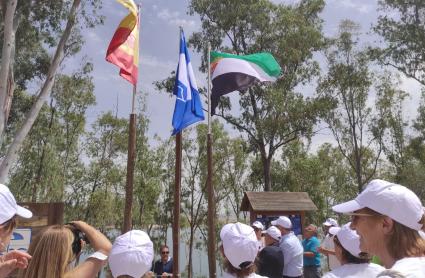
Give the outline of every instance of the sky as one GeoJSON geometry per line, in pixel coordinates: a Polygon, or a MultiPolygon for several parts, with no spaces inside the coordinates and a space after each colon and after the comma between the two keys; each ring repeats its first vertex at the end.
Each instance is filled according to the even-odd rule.
{"type": "MultiPolygon", "coordinates": [[[[188,0],[141,0],[141,7],[140,56],[139,69],[138,88],[146,97],[147,114],[150,120],[149,137],[153,138],[155,134],[164,139],[171,135],[171,122],[175,100],[166,93],[157,92],[154,87],[153,82],[167,78],[176,67],[178,62],[179,26],[183,27],[187,40],[193,32],[201,29],[199,17],[187,15],[188,0]]],[[[88,110],[87,115],[89,124],[93,123],[100,114],[109,110],[116,111],[120,117],[128,117],[131,109],[131,100],[132,88],[130,84],[118,75],[119,69],[115,66],[105,61],[105,53],[111,38],[119,23],[128,13],[126,9],[114,0],[105,0],[101,14],[105,15],[105,24],[86,31],[84,35],[86,42],[80,54],[65,63],[68,71],[79,66],[83,57],[87,57],[94,65],[93,74],[97,104],[88,110]]],[[[375,35],[368,33],[372,24],[376,21],[378,15],[377,8],[377,0],[326,0],[326,6],[321,15],[324,21],[324,33],[327,37],[336,35],[341,20],[350,19],[360,24],[366,43],[374,43],[377,39],[375,35]]],[[[416,114],[416,109],[420,94],[420,87],[417,82],[403,77],[401,88],[410,93],[411,97],[406,104],[407,118],[412,119],[416,114]]],[[[206,86],[206,75],[197,71],[200,64],[200,56],[189,48],[198,86],[206,86]]],[[[334,142],[329,130],[324,129],[313,138],[313,149],[325,142],[334,142]]],[[[314,84],[300,89],[306,96],[314,93],[314,84]]],[[[272,0],[272,2],[289,4],[296,3],[298,0],[272,0]]],[[[230,126],[224,125],[231,135],[239,135],[230,126]]],[[[232,93],[231,98],[232,103],[237,103],[238,93],[232,93]]],[[[325,61],[318,55],[319,62],[323,65],[325,61]]]]}

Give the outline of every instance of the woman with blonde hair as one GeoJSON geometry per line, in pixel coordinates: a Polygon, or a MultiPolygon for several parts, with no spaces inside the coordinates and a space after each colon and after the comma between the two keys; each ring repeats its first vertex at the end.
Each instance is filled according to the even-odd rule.
{"type": "Polygon", "coordinates": [[[68,225],[55,225],[45,228],[31,243],[28,252],[33,257],[26,270],[21,270],[18,276],[20,278],[35,278],[39,277],[48,278],[76,278],[95,277],[105,264],[108,255],[111,249],[111,243],[102,233],[86,223],[81,221],[75,221],[68,225]],[[81,233],[85,234],[90,244],[96,252],[83,262],[74,268],[71,266],[80,253],[84,243],[82,238],[81,233]]]}
{"type": "Polygon", "coordinates": [[[412,191],[405,187],[400,185],[381,180],[372,180],[363,191],[353,200],[333,207],[334,211],[351,215],[351,228],[355,230],[360,237],[360,247],[361,251],[378,256],[382,262],[385,268],[397,271],[408,278],[412,277],[425,277],[425,240],[420,236],[420,231],[425,229],[425,214],[421,201],[412,191]]]}

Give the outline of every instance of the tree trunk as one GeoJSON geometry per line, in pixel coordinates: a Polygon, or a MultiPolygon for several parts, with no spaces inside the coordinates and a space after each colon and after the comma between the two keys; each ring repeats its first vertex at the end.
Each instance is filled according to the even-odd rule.
{"type": "MultiPolygon", "coordinates": [[[[56,73],[64,55],[64,47],[71,33],[71,31],[75,23],[75,18],[77,13],[77,9],[80,4],[80,0],[74,0],[68,19],[66,27],[57,47],[56,51],[49,69],[47,77],[43,86],[35,102],[27,114],[24,122],[21,128],[19,129],[7,151],[7,153],[0,166],[0,182],[4,183],[7,178],[10,169],[12,165],[16,160],[20,149],[25,138],[29,132],[35,121],[45,101],[50,95],[56,73]]],[[[0,136],[4,126],[4,114],[2,110],[0,118],[0,136]]],[[[3,102],[0,102],[0,107],[4,107],[4,98],[1,98],[3,102]]]]}
{"type": "MultiPolygon", "coordinates": [[[[7,4],[4,20],[4,32],[2,52],[2,56],[0,68],[0,145],[2,142],[3,134],[5,126],[6,120],[5,111],[4,109],[8,91],[8,84],[9,70],[11,62],[11,57],[13,50],[14,40],[15,42],[14,22],[13,20],[17,4],[17,0],[9,0],[7,4]]],[[[2,179],[1,182],[5,182],[2,179]]]]}
{"type": "Polygon", "coordinates": [[[264,177],[264,191],[271,191],[271,157],[266,157],[266,156],[262,154],[263,173],[264,177]]]}

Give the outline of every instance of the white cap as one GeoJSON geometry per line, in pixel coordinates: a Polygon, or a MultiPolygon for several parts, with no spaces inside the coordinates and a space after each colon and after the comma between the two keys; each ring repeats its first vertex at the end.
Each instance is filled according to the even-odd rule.
{"type": "Polygon", "coordinates": [[[7,186],[0,184],[0,202],[1,206],[0,213],[0,224],[2,224],[6,222],[16,215],[20,216],[24,218],[31,218],[33,214],[32,213],[32,212],[25,208],[18,205],[17,205],[16,201],[14,197],[7,186]]]}
{"type": "Polygon", "coordinates": [[[273,221],[271,221],[271,224],[275,226],[280,226],[287,229],[291,229],[292,228],[292,224],[289,218],[285,216],[280,216],[279,218],[273,221]]]}
{"type": "Polygon", "coordinates": [[[339,241],[344,248],[354,256],[358,258],[360,257],[359,254],[361,253],[360,246],[360,238],[356,231],[351,229],[350,226],[351,222],[350,222],[340,227],[331,227],[328,232],[332,234],[332,235],[336,235],[339,241]]]}
{"type": "Polygon", "coordinates": [[[279,241],[281,238],[281,233],[279,229],[274,226],[270,226],[268,229],[262,232],[263,234],[267,234],[274,239],[279,241]]]}
{"type": "Polygon", "coordinates": [[[332,218],[327,218],[325,222],[322,224],[325,226],[330,226],[337,227],[339,226],[337,220],[336,220],[332,218]]]}
{"type": "Polygon", "coordinates": [[[138,230],[132,230],[116,238],[111,250],[109,257],[109,264],[113,277],[117,277],[121,275],[128,275],[136,278],[141,277],[148,271],[151,269],[153,259],[154,255],[153,244],[149,237],[145,232],[138,230]]]}
{"type": "Polygon", "coordinates": [[[403,225],[415,230],[421,230],[422,226],[419,222],[424,214],[423,208],[420,199],[409,189],[403,186],[385,181],[376,179],[371,181],[363,191],[353,200],[334,206],[333,210],[340,213],[348,213],[367,207],[381,214],[388,216],[403,225]]]}
{"type": "Polygon", "coordinates": [[[258,253],[258,242],[253,228],[245,224],[237,222],[238,223],[231,223],[224,225],[220,232],[220,237],[222,242],[224,253],[229,262],[237,269],[241,269],[240,264],[247,262],[253,263],[258,253]]]}
{"type": "Polygon", "coordinates": [[[255,227],[261,230],[264,230],[264,226],[263,225],[260,221],[256,221],[252,223],[251,227],[255,227]]]}

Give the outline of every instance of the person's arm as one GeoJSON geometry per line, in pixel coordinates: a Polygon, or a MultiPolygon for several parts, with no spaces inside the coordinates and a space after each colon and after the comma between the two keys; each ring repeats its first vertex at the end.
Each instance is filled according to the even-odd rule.
{"type": "Polygon", "coordinates": [[[316,243],[315,241],[311,241],[307,243],[305,247],[304,256],[310,258],[314,258],[318,253],[317,248],[318,250],[319,244],[319,242],[316,243]]]}
{"type": "MultiPolygon", "coordinates": [[[[110,241],[102,233],[83,221],[75,221],[71,223],[73,223],[77,229],[85,233],[91,245],[96,252],[99,252],[107,256],[110,252],[112,245],[110,241]]],[[[99,272],[106,262],[105,260],[96,259],[96,258],[89,257],[89,258],[72,270],[65,274],[65,278],[90,278],[94,277],[99,272]]]]}

